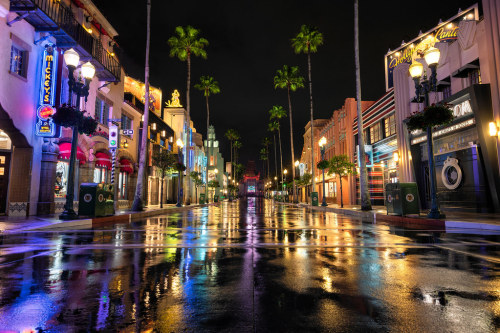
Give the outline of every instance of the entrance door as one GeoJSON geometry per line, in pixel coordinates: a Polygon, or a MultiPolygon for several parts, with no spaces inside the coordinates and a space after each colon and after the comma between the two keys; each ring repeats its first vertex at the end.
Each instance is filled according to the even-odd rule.
{"type": "Polygon", "coordinates": [[[11,154],[10,152],[0,152],[0,214],[5,214],[6,210],[7,199],[9,179],[9,170],[11,154]]]}

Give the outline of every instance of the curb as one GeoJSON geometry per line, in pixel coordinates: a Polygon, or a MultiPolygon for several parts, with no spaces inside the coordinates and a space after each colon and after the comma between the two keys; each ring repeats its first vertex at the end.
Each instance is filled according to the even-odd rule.
{"type": "Polygon", "coordinates": [[[415,225],[429,226],[448,230],[457,231],[457,229],[480,229],[485,230],[500,231],[500,225],[487,223],[466,221],[454,221],[442,219],[430,219],[425,217],[389,215],[378,213],[374,210],[365,212],[363,211],[339,208],[316,206],[312,206],[300,203],[299,204],[276,202],[278,204],[326,212],[333,212],[339,214],[361,218],[365,220],[374,222],[379,221],[389,222],[399,224],[406,226],[415,225]]]}
{"type": "Polygon", "coordinates": [[[149,217],[171,213],[175,213],[190,210],[196,208],[201,208],[220,204],[218,203],[208,203],[210,204],[196,205],[192,205],[180,207],[172,207],[140,212],[126,213],[117,215],[84,219],[79,219],[67,221],[56,220],[58,222],[42,226],[18,230],[14,229],[8,233],[13,233],[25,231],[35,231],[73,228],[86,229],[90,229],[94,227],[103,226],[116,223],[128,223],[149,217]]]}

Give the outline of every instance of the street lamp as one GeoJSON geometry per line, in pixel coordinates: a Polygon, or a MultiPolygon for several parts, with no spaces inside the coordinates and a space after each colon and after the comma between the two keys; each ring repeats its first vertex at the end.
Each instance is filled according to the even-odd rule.
{"type": "MultiPolygon", "coordinates": [[[[325,152],[327,140],[324,136],[320,139],[319,143],[321,155],[322,162],[323,161],[325,160],[324,154],[325,156],[325,152]]],[[[323,183],[323,195],[322,206],[326,207],[327,206],[325,192],[325,173],[324,169],[322,169],[323,183]]]]}
{"type": "MultiPolygon", "coordinates": [[[[431,75],[429,79],[427,79],[427,75],[423,72],[423,66],[420,62],[414,61],[409,68],[409,72],[414,81],[415,85],[416,102],[419,103],[424,102],[424,108],[429,107],[429,91],[437,91],[436,69],[440,56],[440,50],[431,46],[424,54],[424,58],[426,62],[431,70],[431,75]]],[[[433,148],[432,127],[428,126],[426,130],[427,138],[427,147],[430,184],[431,208],[428,214],[428,218],[441,218],[445,216],[440,212],[437,200],[436,180],[433,148]]]]}
{"type": "MultiPolygon", "coordinates": [[[[74,72],[79,63],[80,58],[77,52],[71,48],[64,52],[64,58],[69,72],[68,77],[68,83],[70,103],[71,105],[72,93],[76,94],[77,98],[75,107],[79,112],[80,106],[80,101],[81,97],[85,97],[86,102],[89,92],[89,85],[95,73],[95,68],[89,61],[81,66],[81,71],[84,81],[74,79],[74,72]]],[[[73,208],[74,196],[74,179],[78,140],[78,130],[77,126],[73,126],[72,131],[71,152],[70,156],[68,178],[68,185],[65,205],[63,213],[58,217],[63,220],[70,220],[78,217],[73,208]]]]}
{"type": "MultiPolygon", "coordinates": [[[[181,179],[182,175],[182,171],[180,170],[178,170],[179,174],[178,183],[178,197],[176,206],[178,207],[182,207],[182,183],[181,179]]],[[[176,142],[176,143],[178,147],[178,152],[179,164],[182,164],[182,150],[184,146],[184,144],[183,142],[179,137],[176,142]]]]}

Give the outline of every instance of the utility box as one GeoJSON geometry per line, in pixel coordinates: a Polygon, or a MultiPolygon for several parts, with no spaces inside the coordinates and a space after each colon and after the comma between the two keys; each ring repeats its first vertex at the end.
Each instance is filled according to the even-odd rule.
{"type": "Polygon", "coordinates": [[[317,206],[319,205],[318,196],[318,192],[312,192],[311,195],[312,206],[317,206]]]}
{"type": "Polygon", "coordinates": [[[391,214],[398,215],[402,216],[410,214],[420,214],[420,209],[417,183],[390,183],[386,185],[385,192],[385,199],[387,211],[387,214],[391,214]]]}
{"type": "Polygon", "coordinates": [[[205,195],[204,193],[200,193],[199,200],[199,204],[203,205],[204,203],[205,205],[205,195]]]}
{"type": "Polygon", "coordinates": [[[105,207],[107,191],[103,189],[102,185],[95,183],[82,183],[80,186],[79,204],[78,215],[81,216],[90,216],[88,217],[105,216],[106,214],[105,207]]]}

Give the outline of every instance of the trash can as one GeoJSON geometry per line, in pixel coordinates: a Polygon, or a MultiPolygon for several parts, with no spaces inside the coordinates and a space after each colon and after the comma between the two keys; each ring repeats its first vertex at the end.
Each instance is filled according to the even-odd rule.
{"type": "Polygon", "coordinates": [[[390,183],[386,185],[386,192],[385,196],[386,202],[387,214],[391,214],[398,215],[402,216],[410,214],[420,214],[420,209],[417,183],[390,183]]]}
{"type": "Polygon", "coordinates": [[[205,204],[205,195],[204,193],[200,193],[199,200],[199,204],[205,204]]]}
{"type": "Polygon", "coordinates": [[[114,205],[114,194],[112,188],[112,186],[108,186],[110,187],[107,187],[105,191],[106,191],[105,198],[106,198],[105,203],[105,216],[111,216],[115,214],[114,205]]]}
{"type": "Polygon", "coordinates": [[[79,204],[78,215],[81,216],[88,216],[93,217],[106,216],[106,200],[108,196],[106,191],[101,184],[93,183],[82,183],[80,186],[79,204]]]}
{"type": "Polygon", "coordinates": [[[214,203],[219,201],[219,196],[218,195],[214,195],[214,203]]]}
{"type": "Polygon", "coordinates": [[[312,192],[311,195],[312,206],[318,206],[318,192],[312,192]]]}

